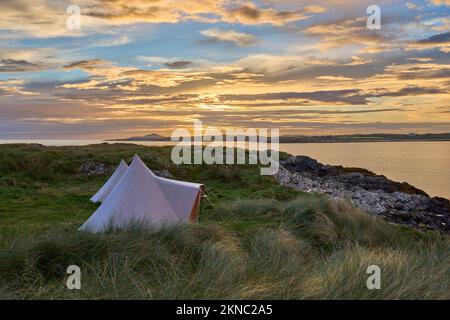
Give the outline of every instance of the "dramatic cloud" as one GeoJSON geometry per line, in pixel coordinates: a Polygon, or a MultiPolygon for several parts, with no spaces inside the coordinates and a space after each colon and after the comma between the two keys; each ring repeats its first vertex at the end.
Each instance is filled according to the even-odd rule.
{"type": "Polygon", "coordinates": [[[450,51],[450,19],[448,15],[448,0],[382,0],[379,5],[382,9],[381,30],[367,29],[367,6],[373,3],[368,0],[305,1],[285,0],[203,0],[106,0],[53,1],[49,0],[0,0],[0,138],[77,138],[115,138],[153,132],[168,134],[175,128],[191,126],[195,119],[218,128],[277,127],[282,133],[323,134],[385,132],[435,132],[450,131],[450,66],[448,58],[450,51]],[[67,28],[68,6],[74,4],[81,8],[80,29],[67,28]]]}
{"type": "Polygon", "coordinates": [[[85,14],[92,17],[110,21],[114,23],[125,24],[140,22],[157,23],[173,23],[190,20],[204,22],[215,22],[220,21],[228,23],[237,23],[250,25],[259,24],[284,25],[288,23],[309,18],[312,15],[321,13],[327,10],[323,7],[317,6],[307,6],[299,10],[279,10],[271,8],[261,8],[250,2],[244,4],[240,1],[212,0],[201,1],[185,0],[149,1],[140,0],[131,2],[124,0],[112,0],[108,1],[96,1],[87,9],[85,14]]]}

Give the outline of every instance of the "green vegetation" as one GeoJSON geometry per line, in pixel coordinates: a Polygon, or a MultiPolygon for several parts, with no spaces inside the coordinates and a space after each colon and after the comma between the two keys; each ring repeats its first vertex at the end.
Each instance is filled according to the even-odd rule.
{"type": "Polygon", "coordinates": [[[406,227],[390,224],[353,208],[348,202],[331,200],[317,195],[305,194],[279,186],[273,178],[260,176],[258,166],[175,166],[170,161],[170,148],[120,144],[110,145],[106,144],[78,147],[50,147],[18,145],[0,145],[0,298],[82,298],[103,299],[126,298],[161,299],[187,298],[286,299],[363,299],[367,298],[388,299],[450,299],[450,238],[433,233],[424,233],[406,227]],[[152,230],[142,230],[136,227],[130,230],[99,235],[80,232],[76,229],[97,207],[87,201],[108,176],[85,176],[78,171],[84,162],[96,162],[114,166],[123,158],[128,161],[136,152],[153,169],[168,169],[176,178],[206,183],[209,201],[204,201],[198,224],[168,226],[152,230]],[[78,264],[82,271],[82,290],[68,290],[65,285],[67,265],[78,264]],[[366,268],[374,263],[382,269],[382,290],[368,290],[366,286],[366,268]]]}

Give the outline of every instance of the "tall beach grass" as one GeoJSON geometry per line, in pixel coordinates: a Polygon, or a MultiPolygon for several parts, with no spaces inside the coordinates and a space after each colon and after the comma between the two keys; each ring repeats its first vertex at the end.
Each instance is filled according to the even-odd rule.
{"type": "Polygon", "coordinates": [[[449,239],[432,233],[425,233],[391,224],[365,214],[346,202],[323,198],[301,198],[287,202],[268,200],[251,200],[231,202],[216,209],[224,220],[238,216],[258,216],[262,219],[278,218],[279,224],[239,232],[213,223],[185,224],[149,229],[131,228],[125,231],[111,231],[104,234],[93,234],[81,232],[48,232],[40,236],[19,238],[0,249],[0,294],[2,298],[13,298],[150,299],[386,299],[450,299],[450,252],[449,239]],[[68,290],[65,285],[66,267],[73,264],[80,266],[82,274],[82,290],[68,290]],[[382,269],[381,290],[370,290],[366,287],[367,267],[374,264],[382,269]]]}

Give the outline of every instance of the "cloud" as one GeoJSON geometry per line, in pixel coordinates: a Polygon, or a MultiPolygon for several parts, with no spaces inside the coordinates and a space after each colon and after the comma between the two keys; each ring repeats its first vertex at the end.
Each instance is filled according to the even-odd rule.
{"type": "Polygon", "coordinates": [[[373,97],[387,97],[408,96],[424,95],[429,94],[441,94],[446,92],[440,88],[426,87],[412,86],[408,86],[396,91],[384,90],[380,91],[382,92],[372,94],[373,97]]]}
{"type": "Polygon", "coordinates": [[[409,61],[424,62],[432,62],[433,60],[433,58],[425,57],[413,57],[405,59],[409,61]]]}
{"type": "Polygon", "coordinates": [[[360,57],[356,56],[352,56],[351,59],[352,60],[345,65],[347,65],[351,66],[362,65],[367,64],[373,62],[369,59],[367,59],[360,57]]]}
{"type": "Polygon", "coordinates": [[[166,62],[164,63],[167,67],[177,69],[182,69],[187,67],[192,64],[192,61],[182,60],[178,60],[180,61],[166,62]]]}
{"type": "Polygon", "coordinates": [[[450,0],[429,0],[430,4],[437,6],[450,6],[450,0]]]}
{"type": "Polygon", "coordinates": [[[359,50],[362,52],[373,53],[392,50],[396,45],[392,43],[392,35],[386,32],[382,33],[369,30],[366,25],[366,21],[367,17],[357,17],[359,18],[343,19],[324,23],[320,22],[309,26],[301,32],[303,32],[310,37],[318,38],[320,41],[316,46],[319,50],[324,51],[335,48],[351,45],[363,46],[364,48],[359,50]]]}
{"type": "Polygon", "coordinates": [[[118,1],[97,2],[97,4],[89,7],[85,14],[88,16],[105,20],[108,20],[117,24],[125,24],[142,22],[155,23],[175,23],[180,20],[182,16],[175,7],[171,8],[168,6],[160,5],[156,2],[145,3],[144,1],[137,1],[132,4],[131,3],[118,0],[118,1]]]}
{"type": "Polygon", "coordinates": [[[242,69],[253,73],[262,75],[265,81],[282,83],[280,82],[291,81],[296,82],[300,81],[304,82],[313,80],[320,76],[336,75],[353,78],[361,78],[367,75],[375,74],[382,71],[383,67],[372,62],[372,59],[357,56],[333,58],[327,58],[322,55],[320,57],[303,54],[277,54],[254,54],[238,60],[234,64],[242,69]],[[372,64],[371,68],[363,67],[368,64],[372,64]]]}
{"type": "Polygon", "coordinates": [[[369,102],[368,98],[381,97],[391,97],[412,96],[428,94],[440,94],[446,92],[438,88],[411,86],[402,88],[399,90],[379,89],[372,92],[367,92],[357,89],[333,90],[325,90],[309,92],[281,92],[257,94],[223,95],[218,96],[219,100],[223,102],[242,101],[289,101],[301,103],[304,102],[311,103],[318,102],[336,104],[361,105],[365,105],[369,102]]]}
{"type": "Polygon", "coordinates": [[[405,4],[408,9],[411,10],[421,10],[422,8],[422,7],[417,5],[417,4],[410,2],[406,2],[405,4]]]}
{"type": "Polygon", "coordinates": [[[209,41],[216,42],[225,42],[232,43],[238,46],[249,46],[257,43],[257,38],[253,35],[241,32],[230,30],[226,30],[218,29],[210,29],[201,31],[201,34],[207,37],[209,41]]]}
{"type": "MultiPolygon", "coordinates": [[[[164,88],[179,87],[180,90],[187,87],[202,83],[212,85],[220,82],[238,80],[240,83],[246,80],[237,68],[224,68],[223,70],[210,67],[205,70],[180,70],[189,65],[191,61],[177,61],[155,59],[175,70],[162,69],[156,70],[145,70],[133,67],[120,67],[111,62],[98,59],[91,60],[86,60],[76,61],[62,67],[66,70],[80,69],[86,72],[91,76],[88,80],[65,83],[61,86],[67,89],[90,90],[118,90],[124,92],[131,92],[147,90],[157,91],[164,88]]],[[[250,74],[246,74],[247,79],[253,76],[250,74]]],[[[153,62],[156,57],[150,57],[153,62]]],[[[140,57],[145,60],[149,57],[140,57]]]]}
{"type": "Polygon", "coordinates": [[[89,60],[84,60],[73,62],[69,64],[63,66],[63,69],[67,70],[71,70],[78,69],[88,71],[92,71],[100,67],[104,66],[108,64],[108,62],[101,59],[93,59],[89,60]]]}
{"type": "Polygon", "coordinates": [[[26,72],[40,70],[42,69],[39,65],[23,60],[6,59],[2,59],[1,61],[0,59],[0,72],[26,72]]]}
{"type": "Polygon", "coordinates": [[[354,105],[366,104],[367,102],[366,98],[360,95],[360,91],[356,89],[349,89],[345,90],[334,90],[307,92],[280,92],[274,93],[252,94],[228,95],[220,95],[219,99],[223,101],[238,101],[242,100],[249,101],[278,100],[302,100],[333,103],[342,103],[354,105]]]}
{"type": "Polygon", "coordinates": [[[244,5],[228,10],[226,14],[225,21],[233,23],[250,24],[269,24],[281,26],[290,22],[302,20],[309,18],[311,14],[316,14],[325,12],[327,8],[320,6],[307,6],[299,10],[283,10],[281,11],[270,8],[262,9],[251,3],[249,3],[244,5]]]}
{"type": "Polygon", "coordinates": [[[407,43],[406,50],[421,50],[438,48],[442,51],[447,53],[450,52],[450,32],[443,33],[439,33],[422,40],[414,41],[407,43]]]}
{"type": "Polygon", "coordinates": [[[51,69],[57,66],[60,61],[51,55],[55,53],[55,49],[49,48],[38,48],[8,47],[0,47],[0,72],[36,72],[51,69]]]}
{"type": "Polygon", "coordinates": [[[330,81],[350,81],[354,80],[353,78],[340,76],[320,76],[315,78],[319,80],[330,81]]]}
{"type": "Polygon", "coordinates": [[[131,41],[129,37],[125,35],[121,35],[121,36],[109,38],[105,39],[97,40],[93,44],[93,46],[98,47],[106,47],[121,46],[126,44],[130,42],[131,41]]]}
{"type": "Polygon", "coordinates": [[[32,46],[30,47],[16,46],[0,46],[0,59],[26,60],[32,62],[36,63],[39,61],[46,60],[48,61],[52,55],[56,54],[58,50],[54,48],[45,48],[32,46]]]}
{"type": "Polygon", "coordinates": [[[281,54],[277,55],[263,53],[265,54],[256,54],[250,55],[235,62],[237,66],[245,70],[250,70],[251,72],[268,75],[281,75],[298,71],[303,71],[311,67],[318,66],[334,66],[339,64],[336,60],[298,55],[291,55],[281,54]]]}
{"type": "MultiPolygon", "coordinates": [[[[64,0],[60,1],[44,0],[36,0],[32,1],[26,0],[2,0],[0,3],[0,11],[2,14],[2,19],[0,19],[0,29],[8,31],[8,37],[15,39],[20,38],[25,36],[37,38],[47,38],[64,36],[71,37],[79,37],[85,35],[90,29],[95,27],[95,23],[88,16],[83,16],[81,29],[71,29],[67,28],[66,23],[69,16],[66,10],[73,2],[64,0]]],[[[88,3],[84,0],[82,0],[76,3],[82,7],[88,3]]]]}
{"type": "Polygon", "coordinates": [[[430,37],[429,38],[417,41],[418,43],[422,43],[426,44],[431,43],[448,43],[450,40],[450,32],[446,32],[446,33],[437,34],[430,37]]]}
{"type": "Polygon", "coordinates": [[[10,80],[0,81],[0,96],[10,96],[14,97],[18,95],[23,96],[31,96],[36,95],[36,93],[28,91],[24,89],[24,80],[15,79],[14,80],[10,80]]]}
{"type": "Polygon", "coordinates": [[[392,81],[392,79],[403,80],[432,79],[437,81],[441,79],[450,78],[450,64],[423,62],[425,63],[408,63],[396,65],[390,65],[386,67],[383,74],[378,76],[385,82],[388,81],[392,81]]]}
{"type": "Polygon", "coordinates": [[[87,16],[109,21],[116,24],[126,24],[143,22],[152,23],[173,23],[190,20],[209,23],[214,22],[237,23],[249,25],[262,24],[278,25],[279,26],[287,24],[291,22],[306,19],[316,14],[326,11],[324,7],[314,5],[312,6],[306,6],[302,9],[296,10],[277,10],[273,8],[261,8],[250,2],[219,0],[206,0],[201,2],[192,0],[150,1],[140,0],[131,2],[124,0],[110,0],[108,1],[97,1],[84,12],[87,16]]]}

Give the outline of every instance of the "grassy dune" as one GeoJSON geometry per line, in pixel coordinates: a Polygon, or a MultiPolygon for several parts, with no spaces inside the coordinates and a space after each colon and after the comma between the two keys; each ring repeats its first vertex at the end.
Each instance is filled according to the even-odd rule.
{"type": "Polygon", "coordinates": [[[100,299],[129,298],[148,299],[201,298],[272,299],[450,299],[450,238],[433,233],[423,233],[406,227],[390,224],[361,212],[345,201],[337,201],[316,195],[305,194],[279,186],[271,177],[261,177],[257,166],[174,166],[170,161],[170,149],[121,144],[78,147],[46,147],[35,145],[0,145],[0,298],[31,299],[85,298],[100,299]],[[82,163],[89,161],[116,165],[121,158],[128,159],[137,152],[152,169],[168,169],[176,178],[206,183],[211,203],[204,201],[199,224],[169,226],[141,231],[137,226],[127,231],[97,235],[78,232],[77,227],[97,208],[87,200],[105,182],[106,176],[87,177],[78,172],[82,163]],[[67,265],[78,264],[82,271],[82,290],[68,290],[65,285],[67,265]],[[374,264],[381,268],[381,290],[368,290],[366,286],[366,268],[374,264]]]}

